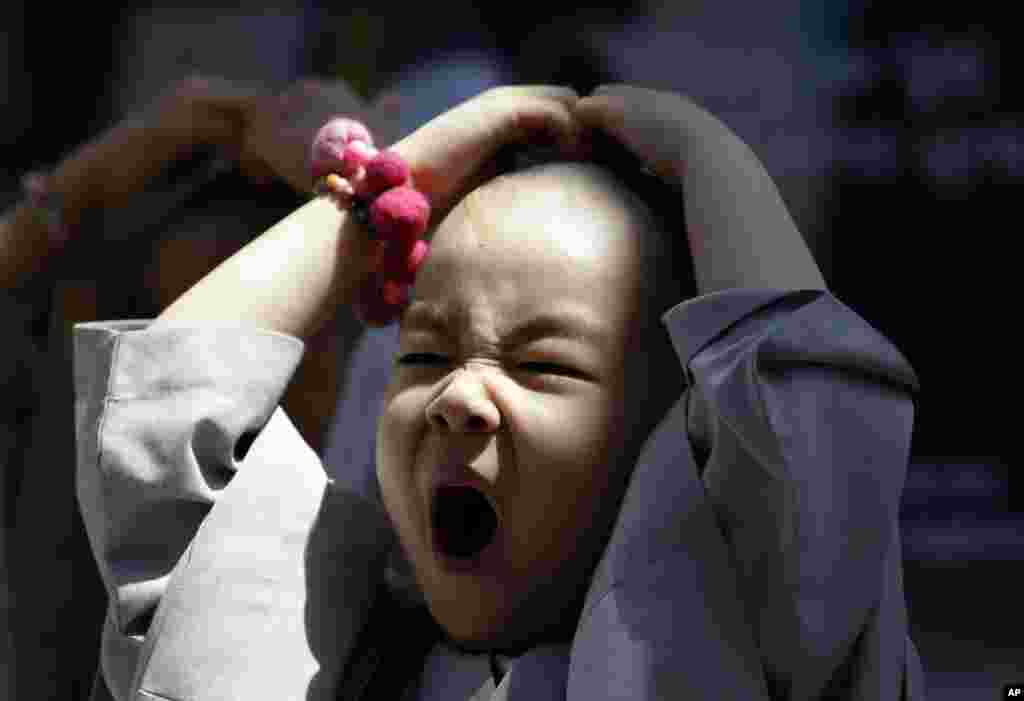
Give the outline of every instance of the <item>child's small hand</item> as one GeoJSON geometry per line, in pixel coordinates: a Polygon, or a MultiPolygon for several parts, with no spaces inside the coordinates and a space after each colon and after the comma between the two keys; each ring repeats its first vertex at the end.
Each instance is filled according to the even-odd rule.
{"type": "Polygon", "coordinates": [[[149,125],[183,145],[209,144],[237,150],[240,145],[247,111],[267,97],[268,93],[260,87],[214,76],[194,75],[173,82],[142,112],[149,125]]]}
{"type": "Polygon", "coordinates": [[[691,132],[689,126],[696,113],[706,118],[715,119],[680,94],[620,84],[599,86],[592,95],[580,99],[575,106],[574,113],[578,120],[589,128],[601,129],[621,142],[647,163],[650,169],[665,179],[681,183],[685,165],[686,140],[691,132]]]}
{"type": "Polygon", "coordinates": [[[505,144],[522,142],[554,142],[570,153],[579,145],[581,128],[571,111],[579,96],[570,88],[554,86],[505,86],[486,91],[437,117],[392,147],[409,164],[416,187],[431,199],[435,222],[486,176],[482,169],[505,144]]]}

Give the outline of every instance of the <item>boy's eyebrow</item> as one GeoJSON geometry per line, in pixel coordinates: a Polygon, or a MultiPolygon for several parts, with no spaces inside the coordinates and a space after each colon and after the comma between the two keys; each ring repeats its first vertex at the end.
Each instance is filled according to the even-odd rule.
{"type": "MultiPolygon", "coordinates": [[[[582,315],[571,314],[554,311],[544,311],[512,327],[500,344],[505,347],[516,347],[540,338],[557,337],[582,342],[604,349],[609,347],[611,336],[606,326],[582,315]]],[[[439,305],[422,301],[418,301],[409,306],[401,317],[400,330],[407,331],[415,329],[430,330],[442,335],[451,337],[447,316],[439,305]]]]}

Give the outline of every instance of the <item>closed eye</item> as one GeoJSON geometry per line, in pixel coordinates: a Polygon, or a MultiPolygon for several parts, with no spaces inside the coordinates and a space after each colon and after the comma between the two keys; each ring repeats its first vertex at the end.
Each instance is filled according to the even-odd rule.
{"type": "Polygon", "coordinates": [[[537,362],[526,362],[519,365],[520,368],[530,369],[535,372],[546,374],[567,374],[578,375],[578,372],[570,368],[553,363],[537,362]]]}
{"type": "Polygon", "coordinates": [[[401,364],[411,365],[418,364],[435,364],[439,362],[447,362],[446,358],[439,355],[428,353],[410,353],[399,358],[398,362],[401,364]]]}
{"type": "MultiPolygon", "coordinates": [[[[518,364],[519,368],[542,374],[560,374],[576,376],[583,376],[579,371],[559,364],[546,362],[526,362],[518,364]]],[[[430,353],[410,353],[399,358],[398,363],[405,365],[435,365],[449,362],[446,357],[430,353]]]]}

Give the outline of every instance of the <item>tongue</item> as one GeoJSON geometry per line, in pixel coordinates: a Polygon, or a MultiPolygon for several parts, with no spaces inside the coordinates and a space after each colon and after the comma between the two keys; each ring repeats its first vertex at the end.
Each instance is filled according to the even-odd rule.
{"type": "Polygon", "coordinates": [[[438,546],[447,555],[458,558],[471,558],[481,551],[493,538],[497,529],[497,521],[495,513],[484,496],[474,488],[465,486],[441,487],[435,496],[433,507],[433,524],[438,537],[438,546]]]}

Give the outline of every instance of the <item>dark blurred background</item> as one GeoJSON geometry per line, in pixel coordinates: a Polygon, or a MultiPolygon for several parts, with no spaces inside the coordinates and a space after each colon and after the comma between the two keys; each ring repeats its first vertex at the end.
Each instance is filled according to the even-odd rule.
{"type": "MultiPolygon", "coordinates": [[[[902,516],[905,582],[912,627],[933,699],[993,698],[1000,683],[1024,679],[1024,654],[1017,589],[1024,544],[1024,515],[1011,498],[1008,436],[1017,409],[1009,385],[1013,364],[1008,239],[1020,232],[1014,195],[1024,176],[1024,98],[1014,86],[1019,45],[1010,5],[871,2],[867,0],[647,1],[620,8],[587,9],[557,1],[482,7],[466,2],[352,4],[325,8],[309,3],[244,3],[220,10],[203,5],[6,3],[0,11],[0,192],[16,195],[20,173],[55,161],[126,114],[144,105],[168,82],[212,65],[229,77],[264,79],[283,86],[300,75],[344,77],[367,96],[445,52],[469,49],[493,53],[509,80],[568,83],[584,91],[601,82],[631,82],[688,93],[714,112],[754,149],[773,176],[836,296],[883,332],[907,357],[921,380],[902,516]]],[[[96,260],[96,275],[73,288],[72,299],[90,299],[79,318],[138,318],[156,315],[159,303],[125,294],[108,262],[96,260]]],[[[118,266],[143,268],[158,240],[153,237],[126,247],[118,266]]],[[[94,666],[96,644],[60,674],[85,675],[94,666]]],[[[102,610],[81,613],[84,628],[102,619],[102,610]]]]}

